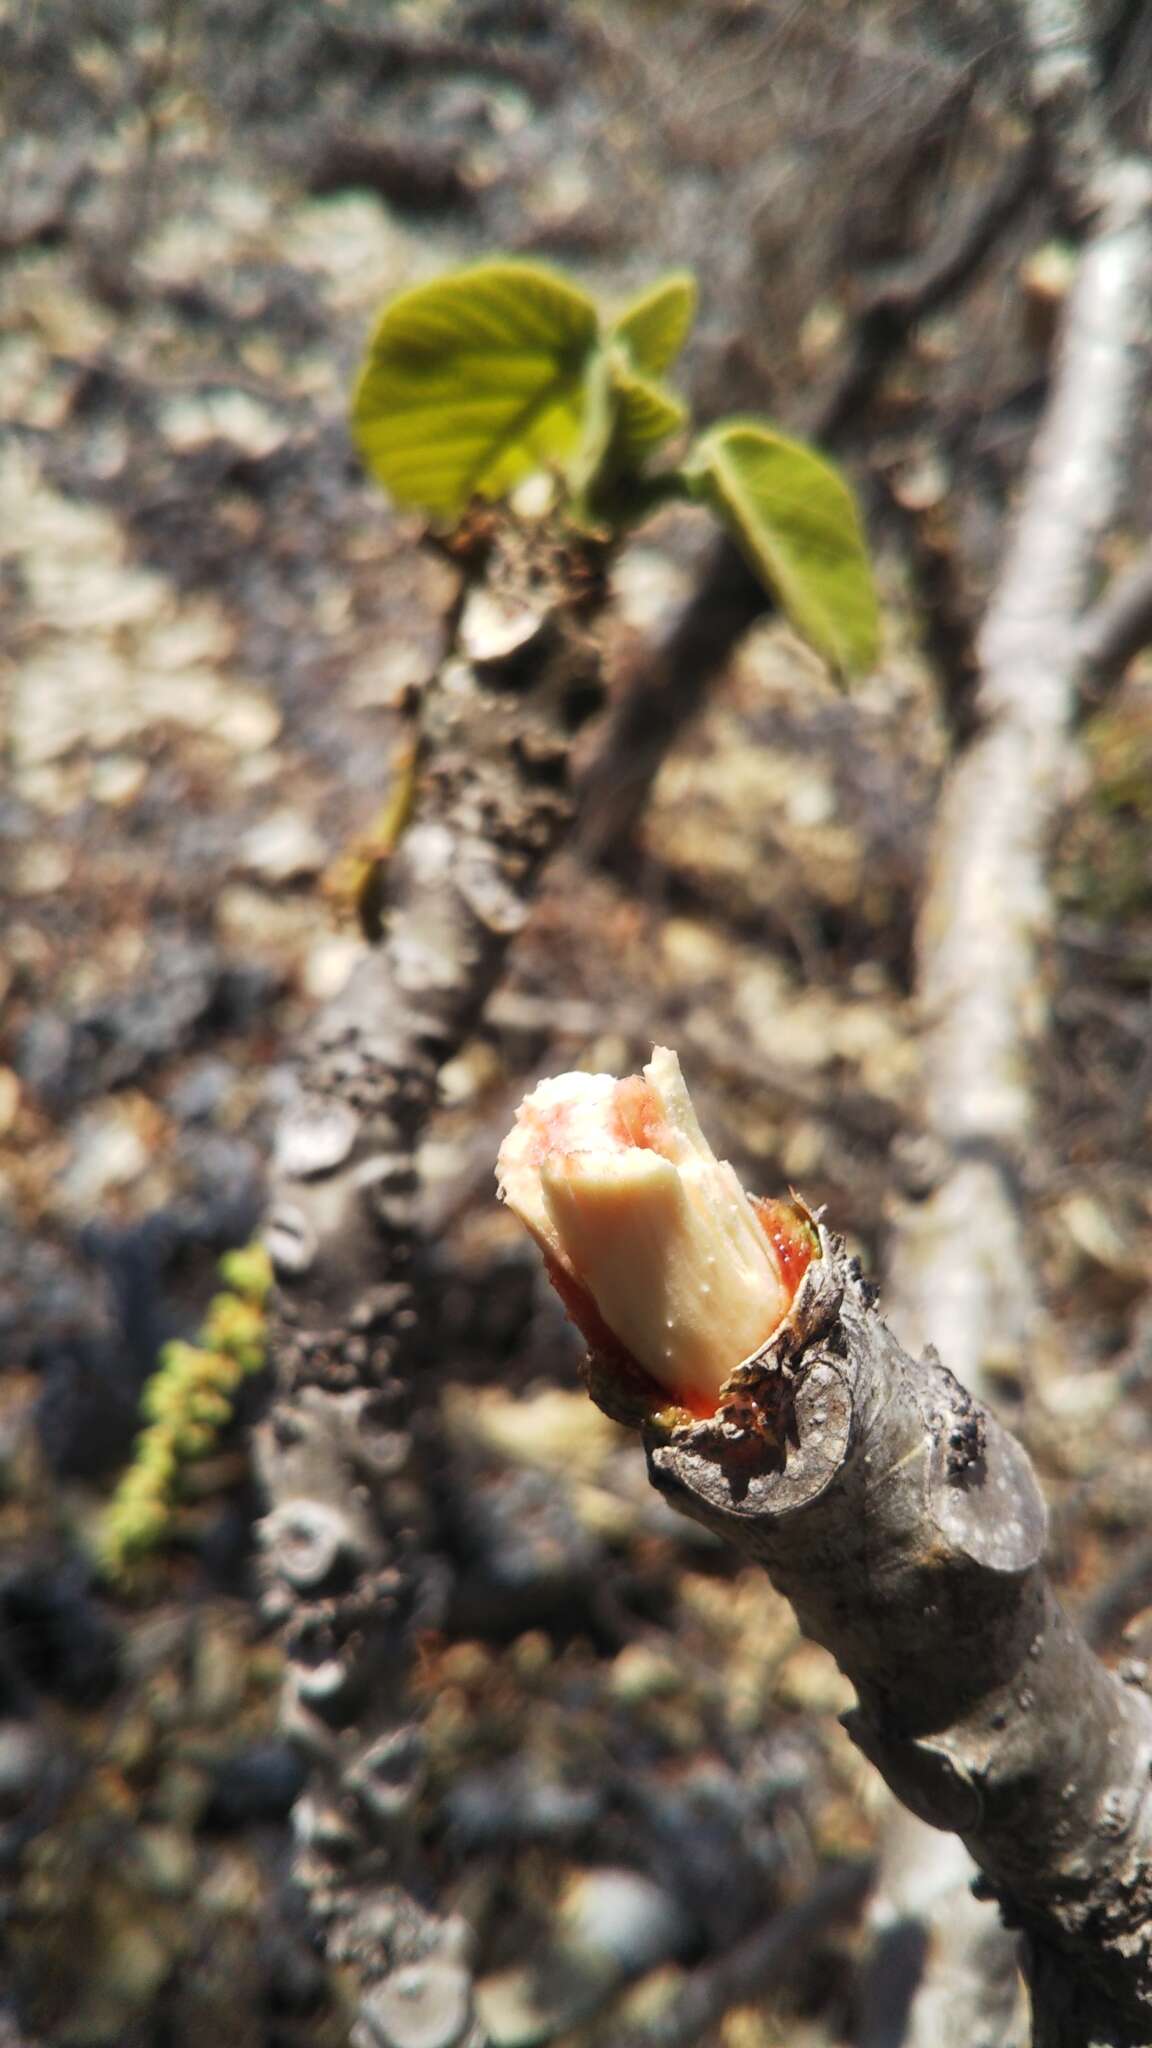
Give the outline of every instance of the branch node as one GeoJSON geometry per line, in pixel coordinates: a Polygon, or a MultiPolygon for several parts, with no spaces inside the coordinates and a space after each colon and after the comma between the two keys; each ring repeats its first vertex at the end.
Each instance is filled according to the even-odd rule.
{"type": "Polygon", "coordinates": [[[973,1831],[981,1822],[983,1803],[979,1786],[969,1769],[944,1739],[923,1737],[912,1739],[894,1736],[858,1707],[841,1716],[842,1725],[860,1751],[881,1773],[904,1806],[929,1825],[961,1834],[973,1831]]]}
{"type": "Polygon", "coordinates": [[[409,1964],[397,1970],[367,1991],[361,2005],[362,2020],[352,2037],[356,2048],[458,2048],[468,2037],[472,2027],[471,1979],[468,1971],[456,1964],[436,1960],[409,1964]]]}
{"type": "Polygon", "coordinates": [[[348,1102],[337,1097],[305,1096],[285,1112],[278,1129],[276,1141],[276,1166],[287,1178],[308,1179],[330,1173],[349,1157],[359,1133],[360,1117],[348,1102]]]}

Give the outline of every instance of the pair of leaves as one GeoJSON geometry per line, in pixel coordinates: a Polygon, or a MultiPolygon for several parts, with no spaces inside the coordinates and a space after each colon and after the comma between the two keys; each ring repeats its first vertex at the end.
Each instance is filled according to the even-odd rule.
{"type": "Polygon", "coordinates": [[[353,430],[366,464],[397,501],[449,520],[459,516],[473,495],[500,499],[533,471],[560,470],[566,477],[576,517],[609,523],[657,496],[683,495],[707,503],[733,534],[797,630],[842,673],[865,672],[875,661],[878,632],[876,598],[854,497],[837,471],[812,450],[751,419],[722,422],[698,439],[679,471],[654,478],[645,474],[652,457],[685,423],[685,408],[661,380],[683,347],[695,315],[693,279],[680,273],[659,281],[609,324],[590,295],[546,269],[524,262],[493,259],[416,288],[391,302],[373,335],[353,403],[353,430]]]}
{"type": "Polygon", "coordinates": [[[609,458],[633,469],[685,419],[682,406],[656,382],[681,349],[692,321],[696,291],[689,277],[668,277],[638,300],[605,335],[594,299],[539,265],[492,260],[416,288],[393,300],[378,324],[353,398],[353,431],[368,466],[396,500],[446,518],[458,517],[474,494],[499,499],[534,470],[574,467],[584,488],[609,458]]]}

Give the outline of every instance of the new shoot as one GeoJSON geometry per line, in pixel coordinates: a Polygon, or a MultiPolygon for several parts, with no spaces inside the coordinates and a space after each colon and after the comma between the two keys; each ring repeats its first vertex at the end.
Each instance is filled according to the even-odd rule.
{"type": "Polygon", "coordinates": [[[745,1193],[731,1165],[717,1159],[701,1130],[674,1052],[658,1046],[642,1074],[624,1078],[575,1071],[545,1081],[523,1102],[498,1157],[499,1192],[539,1243],[552,1282],[602,1370],[614,1364],[653,1383],[654,1407],[669,1402],[697,1420],[715,1415],[732,1372],[762,1350],[785,1318],[818,1242],[805,1211],[791,1202],[761,1201],[745,1193]]]}

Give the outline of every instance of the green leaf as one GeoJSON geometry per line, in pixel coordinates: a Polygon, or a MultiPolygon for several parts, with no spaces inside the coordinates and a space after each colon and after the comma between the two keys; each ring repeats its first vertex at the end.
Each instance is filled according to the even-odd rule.
{"type": "Polygon", "coordinates": [[[879,627],[877,602],[866,545],[855,500],[841,474],[813,450],[753,421],[733,420],[714,427],[697,442],[684,469],[685,477],[727,523],[796,630],[843,674],[865,673],[876,662],[879,627]]]}
{"type": "Polygon", "coordinates": [[[637,471],[660,444],[682,428],[687,418],[686,407],[665,387],[617,363],[613,369],[612,384],[616,407],[616,420],[610,448],[610,459],[622,470],[637,471]]]}
{"type": "Polygon", "coordinates": [[[387,307],[373,335],[354,393],[352,431],[366,465],[397,502],[447,517],[458,516],[474,493],[497,499],[532,471],[561,464],[579,443],[583,426],[585,369],[599,330],[595,304],[586,294],[540,266],[509,260],[487,261],[402,294],[387,307]]]}
{"type": "Polygon", "coordinates": [[[637,370],[645,375],[660,376],[681,352],[696,315],[697,287],[691,273],[673,273],[653,285],[628,307],[614,325],[613,336],[625,345],[637,370]]]}
{"type": "Polygon", "coordinates": [[[566,470],[578,517],[586,518],[593,524],[615,524],[650,455],[686,422],[686,409],[665,386],[636,374],[621,348],[613,344],[593,354],[586,377],[584,432],[577,452],[566,470]]]}
{"type": "Polygon", "coordinates": [[[616,411],[612,351],[599,347],[589,358],[584,381],[582,427],[580,439],[566,468],[566,477],[570,490],[579,501],[590,492],[606,464],[616,422],[616,411]]]}

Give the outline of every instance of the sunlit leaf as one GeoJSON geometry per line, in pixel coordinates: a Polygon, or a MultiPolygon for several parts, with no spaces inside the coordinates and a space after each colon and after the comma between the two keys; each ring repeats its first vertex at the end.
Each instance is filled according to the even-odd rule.
{"type": "Polygon", "coordinates": [[[683,404],[665,387],[634,372],[620,347],[614,345],[593,356],[588,372],[585,397],[585,425],[581,444],[567,472],[576,497],[589,506],[599,504],[606,509],[615,485],[625,478],[637,476],[653,453],[684,424],[687,416],[683,404]]]}
{"type": "Polygon", "coordinates": [[[579,441],[566,468],[567,481],[577,499],[583,500],[604,470],[616,423],[616,408],[612,352],[599,347],[590,357],[585,374],[582,427],[579,441]]]}
{"type": "Polygon", "coordinates": [[[618,363],[613,368],[612,383],[616,415],[611,444],[611,459],[623,470],[638,470],[656,448],[682,428],[688,415],[684,406],[668,389],[618,363]]]}
{"type": "Polygon", "coordinates": [[[856,501],[840,473],[811,449],[753,421],[733,420],[713,428],[695,444],[683,474],[727,523],[796,630],[840,671],[847,674],[866,672],[877,660],[878,604],[856,501]]]}
{"type": "Polygon", "coordinates": [[[646,376],[659,376],[671,365],[682,349],[693,324],[697,303],[697,286],[690,273],[673,273],[648,288],[618,319],[613,330],[614,336],[625,345],[636,369],[646,376]]]}
{"type": "Polygon", "coordinates": [[[473,494],[499,498],[532,471],[562,464],[580,442],[583,423],[585,368],[597,338],[597,309],[588,295],[537,265],[507,260],[485,262],[404,293],[387,307],[372,338],[353,399],[352,430],[366,464],[397,502],[449,517],[461,512],[473,494]]]}

